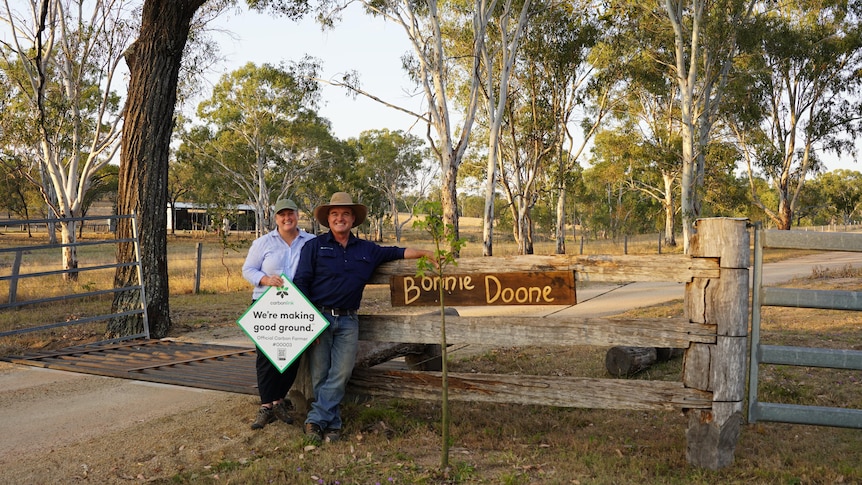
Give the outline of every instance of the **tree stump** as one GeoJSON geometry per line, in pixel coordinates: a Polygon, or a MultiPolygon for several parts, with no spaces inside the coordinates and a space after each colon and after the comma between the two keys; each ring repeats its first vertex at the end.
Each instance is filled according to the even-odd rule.
{"type": "Polygon", "coordinates": [[[310,371],[309,360],[306,352],[301,357],[296,379],[287,396],[290,400],[299,415],[304,417],[310,409],[310,404],[314,397],[310,371]]]}

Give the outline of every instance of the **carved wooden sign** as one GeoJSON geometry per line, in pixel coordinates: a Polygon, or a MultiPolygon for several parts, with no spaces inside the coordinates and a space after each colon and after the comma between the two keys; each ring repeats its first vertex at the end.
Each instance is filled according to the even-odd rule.
{"type": "Polygon", "coordinates": [[[439,289],[442,285],[444,292],[444,302],[446,306],[534,305],[572,305],[576,303],[574,272],[570,271],[552,272],[500,273],[479,273],[446,275],[442,280],[439,276],[392,276],[390,282],[391,303],[393,307],[408,306],[439,306],[439,289]]]}

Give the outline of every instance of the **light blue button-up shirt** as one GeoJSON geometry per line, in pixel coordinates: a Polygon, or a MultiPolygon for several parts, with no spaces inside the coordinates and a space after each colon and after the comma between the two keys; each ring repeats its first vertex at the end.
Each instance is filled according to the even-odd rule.
{"type": "Polygon", "coordinates": [[[242,268],[243,277],[254,286],[252,297],[255,301],[265,292],[268,286],[259,284],[263,276],[284,274],[288,279],[292,280],[298,266],[301,250],[305,243],[316,237],[300,229],[298,235],[289,246],[276,229],[258,238],[252,243],[242,268]]]}

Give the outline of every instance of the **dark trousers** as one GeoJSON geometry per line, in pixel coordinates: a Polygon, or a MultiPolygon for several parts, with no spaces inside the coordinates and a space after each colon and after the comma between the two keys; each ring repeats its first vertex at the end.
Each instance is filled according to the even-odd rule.
{"type": "Polygon", "coordinates": [[[261,404],[271,403],[285,397],[296,379],[300,358],[297,359],[281,373],[269,360],[260,349],[257,349],[256,364],[256,369],[258,388],[261,404]]]}

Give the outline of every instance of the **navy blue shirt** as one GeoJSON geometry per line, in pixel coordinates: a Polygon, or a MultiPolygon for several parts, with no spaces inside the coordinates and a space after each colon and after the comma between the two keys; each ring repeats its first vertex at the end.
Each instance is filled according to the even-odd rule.
{"type": "Polygon", "coordinates": [[[370,241],[358,238],[351,233],[346,248],[336,241],[330,231],[306,242],[302,249],[299,264],[292,282],[307,297],[310,302],[318,307],[328,307],[346,310],[358,310],[364,288],[378,266],[383,263],[403,258],[405,249],[393,246],[380,246],[370,241]]]}

